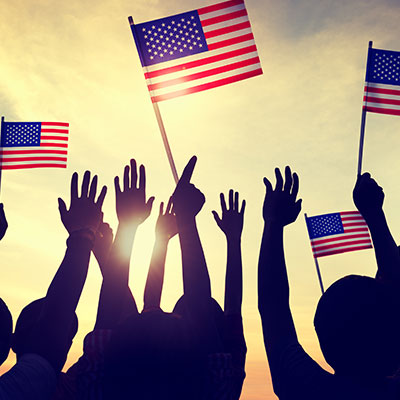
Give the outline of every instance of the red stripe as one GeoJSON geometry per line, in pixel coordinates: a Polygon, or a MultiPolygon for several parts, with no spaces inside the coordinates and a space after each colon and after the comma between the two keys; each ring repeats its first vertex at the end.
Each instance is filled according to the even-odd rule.
{"type": "Polygon", "coordinates": [[[68,127],[69,125],[69,123],[53,122],[42,122],[41,125],[44,126],[42,125],[49,126],[51,125],[56,126],[63,126],[68,127]]]}
{"type": "Polygon", "coordinates": [[[236,37],[222,41],[211,44],[208,45],[208,47],[209,51],[217,49],[235,44],[251,40],[255,39],[252,33],[248,34],[236,37]]]}
{"type": "Polygon", "coordinates": [[[226,78],[197,86],[183,90],[158,96],[154,96],[151,98],[153,103],[156,102],[162,101],[181,96],[198,92],[225,85],[232,83],[262,74],[262,70],[260,67],[259,69],[241,74],[236,75],[232,77],[226,78]]]}
{"type": "Polygon", "coordinates": [[[322,246],[320,246],[317,248],[312,244],[313,249],[317,252],[329,249],[332,249],[346,246],[350,246],[360,244],[370,244],[371,242],[369,238],[368,239],[351,241],[351,243],[346,241],[344,238],[342,243],[338,243],[322,246]]]}
{"type": "Polygon", "coordinates": [[[258,56],[253,58],[249,59],[226,65],[217,68],[211,69],[186,76],[180,78],[172,79],[167,81],[149,85],[148,86],[149,91],[151,91],[183,83],[211,76],[230,71],[247,66],[259,63],[260,61],[258,56]]]}
{"type": "Polygon", "coordinates": [[[370,112],[380,113],[384,114],[395,115],[400,115],[400,110],[393,109],[377,108],[379,107],[364,106],[363,109],[370,112]]]}
{"type": "Polygon", "coordinates": [[[355,234],[353,235],[346,235],[345,237],[341,237],[331,238],[320,240],[318,238],[316,239],[312,239],[311,244],[312,246],[317,245],[324,243],[334,242],[340,240],[344,240],[358,238],[364,238],[368,237],[369,239],[369,233],[368,235],[364,234],[355,234]]]}
{"type": "Polygon", "coordinates": [[[212,12],[231,7],[242,4],[245,2],[242,0],[232,0],[224,2],[205,7],[201,8],[197,10],[199,15],[212,12]]]}
{"type": "Polygon", "coordinates": [[[247,16],[247,12],[246,9],[242,9],[244,10],[241,10],[226,14],[207,19],[203,20],[201,20],[201,23],[202,27],[203,27],[211,25],[229,20],[237,18],[244,16],[247,16]]]}
{"type": "MultiPolygon", "coordinates": [[[[2,149],[4,150],[0,150],[0,156],[3,155],[26,154],[32,154],[32,150],[22,150],[10,151],[6,150],[2,149]]],[[[67,154],[67,151],[65,150],[34,150],[35,153],[42,154],[52,154],[50,153],[59,154],[67,154]]]]}
{"type": "Polygon", "coordinates": [[[391,99],[372,97],[368,96],[364,96],[364,101],[375,103],[387,104],[396,105],[400,105],[400,100],[391,99]]]}
{"type": "Polygon", "coordinates": [[[3,166],[5,165],[0,166],[0,168],[4,170],[9,169],[18,169],[37,168],[47,167],[62,168],[66,168],[66,164],[24,164],[26,165],[20,164],[22,165],[8,166],[3,166]]]}
{"type": "Polygon", "coordinates": [[[41,139],[50,140],[50,139],[53,140],[59,140],[68,141],[68,137],[58,136],[41,136],[41,139]]]}
{"type": "Polygon", "coordinates": [[[352,221],[356,220],[357,221],[361,221],[365,223],[365,222],[364,218],[360,215],[355,215],[353,216],[341,217],[342,221],[352,221]]]}
{"type": "Polygon", "coordinates": [[[346,234],[350,233],[361,232],[368,232],[368,227],[364,226],[359,228],[353,229],[346,229],[344,230],[346,234]]]}
{"type": "Polygon", "coordinates": [[[240,30],[248,28],[252,27],[251,26],[249,21],[247,21],[242,23],[222,28],[207,32],[204,33],[206,39],[210,38],[240,30]]]}
{"type": "Polygon", "coordinates": [[[372,93],[376,93],[392,95],[399,95],[400,97],[400,88],[399,90],[393,89],[388,89],[373,87],[369,86],[365,86],[364,88],[364,92],[372,93]]]}
{"type": "Polygon", "coordinates": [[[194,61],[182,64],[172,67],[162,69],[150,72],[144,74],[146,79],[150,79],[156,77],[196,67],[220,61],[238,56],[257,51],[256,45],[246,47],[221,54],[194,61]]]}
{"type": "Polygon", "coordinates": [[[355,222],[353,223],[347,222],[343,224],[343,227],[348,227],[364,225],[364,226],[366,225],[365,221],[361,221],[359,222],[355,222]]]}
{"type": "Polygon", "coordinates": [[[337,254],[353,251],[372,248],[372,245],[367,245],[369,246],[360,246],[352,248],[348,248],[339,250],[335,250],[328,252],[322,254],[314,253],[314,258],[315,258],[337,254]]]}
{"type": "Polygon", "coordinates": [[[340,215],[349,215],[360,216],[362,215],[358,212],[352,211],[349,211],[345,212],[340,212],[340,215]]]}
{"type": "Polygon", "coordinates": [[[44,133],[67,133],[67,135],[69,131],[68,130],[60,129],[41,129],[41,132],[44,133]]]}
{"type": "Polygon", "coordinates": [[[58,147],[67,148],[68,146],[68,144],[58,143],[41,143],[40,147],[58,147]]]}
{"type": "Polygon", "coordinates": [[[26,157],[6,158],[1,158],[0,156],[0,162],[11,162],[30,161],[67,161],[67,158],[65,157],[58,157],[54,156],[56,157],[26,157]]]}

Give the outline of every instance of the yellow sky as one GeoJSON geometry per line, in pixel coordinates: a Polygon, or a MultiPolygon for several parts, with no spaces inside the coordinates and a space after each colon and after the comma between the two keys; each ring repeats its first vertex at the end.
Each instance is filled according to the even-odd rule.
{"type": "MultiPolygon", "coordinates": [[[[246,0],[247,6],[264,72],[262,76],[210,91],[171,100],[159,104],[179,172],[193,153],[199,157],[192,181],[205,193],[207,201],[198,221],[212,281],[213,294],[219,302],[223,300],[226,249],[223,235],[215,225],[210,210],[219,209],[219,192],[234,188],[247,200],[243,238],[244,292],[243,312],[248,350],[247,377],[243,393],[243,400],[274,399],[268,372],[257,308],[256,287],[257,260],[262,228],[261,208],[264,191],[262,176],[273,176],[273,167],[289,165],[299,173],[303,211],[310,215],[353,209],[351,194],[356,172],[361,104],[368,41],[373,39],[375,47],[400,51],[399,0],[374,1],[282,0],[246,0]]],[[[54,1],[0,0],[0,114],[10,121],[65,121],[70,123],[68,168],[9,171],[3,172],[1,193],[10,226],[6,236],[0,244],[2,259],[0,272],[1,296],[9,306],[15,321],[23,306],[44,294],[63,256],[66,234],[58,216],[57,196],[68,197],[69,180],[73,171],[92,170],[110,190],[105,202],[105,218],[116,228],[112,179],[132,156],[147,166],[148,194],[157,196],[152,216],[139,230],[133,254],[131,268],[131,287],[140,307],[152,246],[154,226],[159,202],[167,199],[173,189],[173,182],[127,19],[131,14],[137,23],[213,4],[208,0],[166,1],[146,0],[54,1]]],[[[303,216],[286,233],[286,258],[290,279],[292,309],[301,342],[317,361],[322,358],[311,322],[320,293],[303,216]]],[[[386,191],[385,209],[395,238],[400,235],[400,219],[396,218],[400,195],[396,162],[400,145],[400,118],[370,114],[367,118],[364,169],[372,172],[386,191]]],[[[101,280],[97,265],[93,260],[78,310],[80,328],[68,360],[69,365],[79,357],[84,335],[93,328],[101,280]]],[[[319,261],[326,286],[347,273],[375,274],[373,250],[359,252],[323,258],[319,261]]],[[[179,246],[175,238],[169,249],[163,305],[169,311],[182,292],[179,246]]],[[[12,355],[0,371],[4,371],[13,361],[12,355]]]]}

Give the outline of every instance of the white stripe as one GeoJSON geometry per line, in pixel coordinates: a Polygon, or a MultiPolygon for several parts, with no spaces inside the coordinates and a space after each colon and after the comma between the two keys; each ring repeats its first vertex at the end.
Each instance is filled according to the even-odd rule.
{"type": "Polygon", "coordinates": [[[66,165],[66,161],[58,160],[42,160],[34,161],[36,160],[32,160],[31,161],[27,161],[7,162],[3,162],[2,165],[5,166],[25,165],[32,164],[49,164],[66,165]]]}
{"type": "Polygon", "coordinates": [[[45,147],[34,146],[30,147],[23,147],[3,148],[0,147],[2,153],[7,154],[12,151],[21,151],[19,150],[25,151],[29,151],[33,152],[39,149],[48,151],[57,150],[67,151],[67,148],[61,147],[45,147]]]}
{"type": "Polygon", "coordinates": [[[364,100],[363,105],[366,106],[367,106],[379,108],[396,110],[400,110],[400,105],[394,105],[378,103],[370,102],[371,101],[365,102],[364,100]]]}
{"type": "Polygon", "coordinates": [[[367,235],[362,237],[357,238],[353,238],[349,239],[343,238],[339,239],[339,238],[335,241],[322,243],[318,243],[312,242],[312,247],[317,249],[321,247],[336,245],[337,245],[343,242],[344,243],[350,243],[355,241],[364,240],[368,240],[370,244],[371,242],[369,235],[367,235]]]}
{"type": "Polygon", "coordinates": [[[351,249],[357,247],[364,246],[368,246],[368,244],[364,243],[366,244],[348,245],[350,246],[344,245],[346,246],[340,246],[333,248],[322,250],[318,250],[314,251],[315,256],[316,255],[323,254],[329,252],[346,249],[351,249]]]}
{"type": "Polygon", "coordinates": [[[247,41],[224,47],[210,51],[205,52],[169,61],[145,67],[143,67],[144,72],[151,72],[184,64],[194,61],[199,60],[213,56],[225,53],[231,51],[236,50],[255,45],[254,39],[252,39],[247,41]]]}
{"type": "Polygon", "coordinates": [[[31,154],[16,154],[0,155],[0,159],[6,160],[12,158],[17,158],[36,157],[59,157],[66,158],[67,156],[67,154],[50,153],[33,153],[31,154]]]}
{"type": "Polygon", "coordinates": [[[312,243],[314,243],[328,239],[346,238],[347,236],[352,235],[356,235],[354,234],[361,235],[365,235],[369,237],[369,231],[362,231],[360,232],[354,232],[342,233],[334,235],[325,236],[312,239],[311,240],[312,243]]]}
{"type": "Polygon", "coordinates": [[[227,65],[233,61],[237,62],[253,58],[258,56],[257,52],[252,52],[246,54],[229,59],[227,59],[216,62],[185,70],[183,70],[165,75],[145,80],[147,84],[153,84],[170,80],[180,78],[200,72],[206,70],[216,68],[227,65]]]}
{"type": "Polygon", "coordinates": [[[231,20],[225,21],[207,26],[203,27],[203,30],[205,33],[227,27],[228,26],[234,25],[242,23],[249,21],[249,19],[247,15],[246,16],[242,16],[231,20]]]}
{"type": "Polygon", "coordinates": [[[157,96],[167,94],[169,93],[186,89],[196,86],[209,83],[218,80],[230,77],[247,72],[255,70],[261,68],[260,63],[255,64],[223,73],[214,75],[204,78],[171,86],[169,87],[158,89],[150,92],[152,96],[157,96]]]}
{"type": "Polygon", "coordinates": [[[41,144],[49,144],[53,143],[58,144],[67,144],[68,142],[69,141],[58,139],[42,139],[41,142],[41,144]]]}
{"type": "Polygon", "coordinates": [[[400,85],[396,85],[382,84],[370,82],[366,82],[366,85],[370,87],[373,87],[382,89],[397,90],[399,91],[400,89],[400,85]]]}
{"type": "MultiPolygon", "coordinates": [[[[368,97],[368,98],[372,97],[385,99],[400,100],[400,90],[398,95],[391,95],[379,93],[372,92],[368,92],[368,95],[366,91],[364,94],[369,96],[368,97]]],[[[368,100],[368,104],[370,101],[371,100],[368,100]]]]}
{"type": "Polygon", "coordinates": [[[228,14],[245,9],[245,4],[241,4],[233,6],[212,12],[211,12],[199,15],[200,19],[200,21],[202,21],[220,16],[228,14]]]}
{"type": "Polygon", "coordinates": [[[216,36],[216,37],[209,38],[206,40],[208,45],[216,43],[233,38],[246,35],[252,33],[252,32],[251,28],[245,28],[247,29],[243,29],[225,34],[216,36]]]}

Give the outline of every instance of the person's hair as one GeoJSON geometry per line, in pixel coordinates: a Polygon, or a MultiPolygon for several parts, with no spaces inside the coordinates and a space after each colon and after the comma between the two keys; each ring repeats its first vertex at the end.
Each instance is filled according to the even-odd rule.
{"type": "Polygon", "coordinates": [[[12,316],[5,302],[0,298],[0,365],[7,359],[11,345],[12,332],[13,326],[12,316]]]}
{"type": "Polygon", "coordinates": [[[370,277],[351,275],[339,280],[332,284],[320,299],[315,313],[314,324],[322,352],[326,360],[336,372],[346,375],[363,377],[367,379],[381,378],[393,374],[398,367],[400,359],[400,342],[399,295],[389,286],[370,277]]]}
{"type": "Polygon", "coordinates": [[[157,310],[145,312],[132,316],[122,323],[113,333],[111,341],[105,354],[105,369],[104,392],[105,400],[118,398],[151,400],[149,399],[172,399],[181,400],[202,398],[203,361],[192,349],[183,318],[176,315],[157,310]]]}
{"type": "MultiPolygon", "coordinates": [[[[36,347],[32,342],[37,340],[37,333],[36,329],[41,316],[45,300],[45,297],[32,302],[23,308],[17,320],[14,333],[12,339],[12,348],[18,357],[36,347]]],[[[71,325],[69,338],[71,343],[78,330],[78,320],[76,314],[71,325]]]]}

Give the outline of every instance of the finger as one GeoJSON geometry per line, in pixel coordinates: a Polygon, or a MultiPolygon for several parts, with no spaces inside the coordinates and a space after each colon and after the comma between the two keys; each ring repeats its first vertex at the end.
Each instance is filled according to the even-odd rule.
{"type": "Polygon", "coordinates": [[[185,167],[181,176],[179,180],[177,185],[185,184],[186,183],[190,183],[191,178],[197,161],[197,157],[195,156],[193,156],[189,161],[185,167]]]}
{"type": "Polygon", "coordinates": [[[226,213],[227,209],[226,208],[226,203],[225,198],[223,193],[220,193],[220,200],[222,212],[222,214],[226,213]]]}
{"type": "Polygon", "coordinates": [[[162,201],[160,204],[159,213],[159,217],[163,215],[164,204],[162,201]]]}
{"type": "Polygon", "coordinates": [[[233,210],[233,191],[231,188],[229,191],[229,209],[232,210],[233,210]]]}
{"type": "Polygon", "coordinates": [[[238,211],[239,207],[239,193],[237,192],[235,192],[234,197],[234,210],[238,211]]]}
{"type": "Polygon", "coordinates": [[[276,183],[275,190],[276,191],[281,191],[283,186],[283,179],[279,168],[275,168],[276,183]]]}
{"type": "Polygon", "coordinates": [[[123,183],[123,191],[127,191],[129,188],[129,172],[130,168],[127,164],[124,168],[123,183]]]}
{"type": "Polygon", "coordinates": [[[219,227],[220,225],[222,222],[222,221],[218,215],[218,213],[216,211],[212,211],[212,213],[216,222],[219,227]]]}
{"type": "Polygon", "coordinates": [[[151,212],[152,206],[155,199],[155,197],[153,196],[149,198],[146,204],[146,206],[149,210],[150,214],[151,212]]]}
{"type": "Polygon", "coordinates": [[[273,189],[271,182],[265,177],[264,176],[263,181],[266,187],[266,192],[268,193],[274,190],[273,189]]]}
{"type": "Polygon", "coordinates": [[[131,188],[136,188],[137,180],[137,167],[135,158],[130,160],[131,172],[131,188]]]}
{"type": "Polygon", "coordinates": [[[172,197],[172,195],[169,199],[166,210],[166,213],[169,214],[171,213],[173,204],[172,197]]]}
{"type": "Polygon", "coordinates": [[[89,200],[90,198],[93,202],[95,197],[97,189],[97,182],[98,178],[97,175],[95,175],[91,183],[89,193],[89,200]]]}
{"type": "Polygon", "coordinates": [[[104,186],[102,188],[99,196],[96,203],[101,210],[107,191],[107,188],[108,187],[104,186]]]}
{"type": "Polygon", "coordinates": [[[140,189],[143,193],[144,199],[146,196],[146,176],[145,167],[142,165],[140,165],[139,172],[139,191],[140,189]]]}
{"type": "Polygon", "coordinates": [[[284,191],[288,193],[290,193],[290,190],[292,186],[293,181],[290,167],[288,166],[286,166],[285,169],[285,176],[284,191]]]}
{"type": "Polygon", "coordinates": [[[59,210],[61,218],[62,220],[63,218],[67,212],[67,210],[65,202],[60,198],[58,198],[58,202],[59,210]]]}
{"type": "Polygon", "coordinates": [[[90,179],[90,171],[85,171],[84,176],[82,183],[81,192],[81,198],[86,197],[88,196],[88,192],[90,179]]]}
{"type": "Polygon", "coordinates": [[[117,175],[114,179],[114,185],[116,194],[117,196],[120,192],[121,194],[121,190],[119,182],[119,178],[117,175]]]}
{"type": "Polygon", "coordinates": [[[74,172],[71,179],[71,202],[78,198],[78,176],[77,172],[74,172]]]}
{"type": "Polygon", "coordinates": [[[242,202],[240,213],[242,215],[244,214],[246,206],[246,202],[244,199],[242,202]]]}
{"type": "Polygon", "coordinates": [[[299,179],[297,173],[294,172],[293,175],[293,183],[291,195],[292,195],[295,199],[298,193],[299,187],[299,179]]]}

